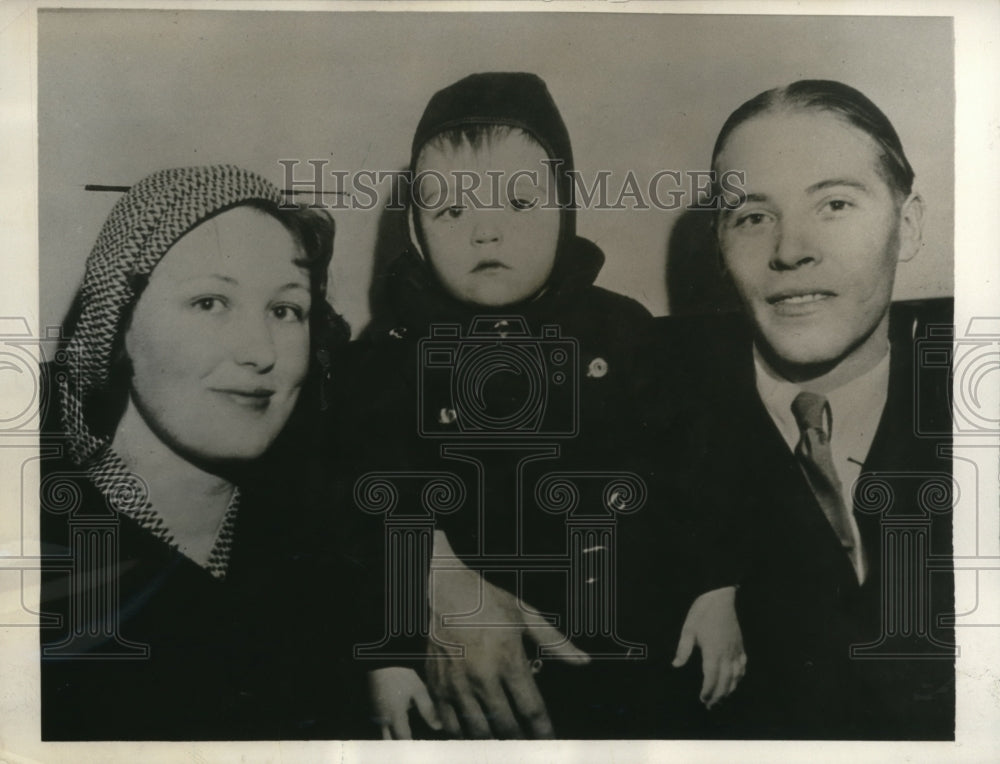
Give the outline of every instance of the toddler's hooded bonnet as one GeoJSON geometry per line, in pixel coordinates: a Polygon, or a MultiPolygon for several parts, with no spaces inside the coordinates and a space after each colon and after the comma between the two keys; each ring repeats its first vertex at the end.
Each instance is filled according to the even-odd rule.
{"type": "MultiPolygon", "coordinates": [[[[560,236],[554,267],[547,283],[549,294],[592,284],[604,262],[603,254],[596,245],[577,236],[574,184],[570,173],[574,168],[570,138],[560,113],[543,80],[532,73],[490,72],[473,74],[435,93],[430,100],[416,129],[411,148],[410,171],[415,176],[420,152],[433,138],[447,131],[480,125],[503,125],[522,129],[541,145],[552,162],[561,210],[560,236]]],[[[390,274],[390,292],[399,311],[440,320],[452,301],[442,290],[427,265],[411,248],[395,261],[390,274]]],[[[549,172],[548,166],[523,169],[549,172]]]]}
{"type": "MultiPolygon", "coordinates": [[[[473,74],[439,91],[431,98],[417,127],[412,144],[410,170],[415,175],[419,153],[429,141],[443,132],[468,126],[501,125],[522,129],[541,145],[550,159],[561,163],[555,168],[560,203],[564,206],[562,236],[567,239],[575,235],[575,222],[573,184],[568,172],[574,168],[569,134],[556,105],[542,79],[535,74],[498,72],[473,74]]],[[[541,172],[548,168],[522,168],[541,172]]]]}

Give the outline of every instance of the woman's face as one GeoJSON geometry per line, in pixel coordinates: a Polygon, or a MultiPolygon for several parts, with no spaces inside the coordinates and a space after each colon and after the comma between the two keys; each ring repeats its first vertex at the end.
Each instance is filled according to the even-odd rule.
{"type": "Polygon", "coordinates": [[[153,272],[137,304],[125,337],[125,348],[132,366],[131,398],[147,424],[160,439],[185,456],[211,461],[256,458],[272,443],[290,416],[308,367],[310,287],[307,271],[294,263],[302,254],[294,238],[277,220],[249,207],[228,210],[190,231],[169,250],[153,272]]]}

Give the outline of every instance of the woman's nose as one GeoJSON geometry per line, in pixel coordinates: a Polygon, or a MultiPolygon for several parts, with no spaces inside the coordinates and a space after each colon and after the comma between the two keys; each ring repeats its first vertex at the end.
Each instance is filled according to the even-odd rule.
{"type": "Polygon", "coordinates": [[[252,367],[261,373],[268,371],[273,367],[276,361],[276,349],[271,327],[267,316],[252,317],[248,316],[234,323],[233,336],[235,359],[239,365],[252,367]]]}
{"type": "Polygon", "coordinates": [[[778,224],[775,228],[775,238],[773,250],[769,265],[774,270],[790,270],[821,261],[821,256],[812,239],[802,226],[786,220],[778,224]]]}

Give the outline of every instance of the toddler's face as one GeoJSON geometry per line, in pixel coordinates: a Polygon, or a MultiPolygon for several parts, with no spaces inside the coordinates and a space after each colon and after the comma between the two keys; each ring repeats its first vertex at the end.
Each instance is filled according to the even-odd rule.
{"type": "Polygon", "coordinates": [[[528,299],[542,290],[554,266],[560,229],[560,211],[555,202],[554,182],[544,149],[526,136],[517,133],[500,137],[475,149],[465,142],[458,149],[448,145],[428,144],[417,162],[418,194],[415,213],[420,218],[427,258],[447,291],[458,300],[488,307],[500,307],[528,299]]]}

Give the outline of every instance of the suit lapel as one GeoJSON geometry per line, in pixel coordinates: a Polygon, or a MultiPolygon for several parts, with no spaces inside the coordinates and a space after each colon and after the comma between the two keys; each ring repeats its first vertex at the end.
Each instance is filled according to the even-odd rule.
{"type": "Polygon", "coordinates": [[[769,484],[765,493],[774,509],[777,533],[782,547],[806,558],[806,563],[813,568],[822,568],[841,587],[857,587],[857,579],[849,558],[842,549],[841,544],[818,502],[799,465],[759,397],[755,395],[753,413],[756,431],[762,435],[758,439],[758,470],[769,484]]]}
{"type": "Polygon", "coordinates": [[[855,572],[797,462],[757,392],[751,342],[748,337],[737,352],[728,355],[727,369],[720,369],[715,379],[727,383],[730,392],[724,416],[732,429],[731,461],[745,477],[749,495],[755,499],[747,511],[760,514],[759,522],[754,521],[764,535],[760,543],[777,564],[792,555],[814,571],[820,568],[836,587],[858,588],[855,572]]]}

